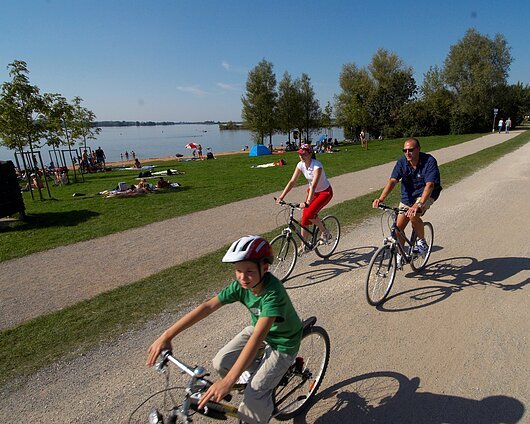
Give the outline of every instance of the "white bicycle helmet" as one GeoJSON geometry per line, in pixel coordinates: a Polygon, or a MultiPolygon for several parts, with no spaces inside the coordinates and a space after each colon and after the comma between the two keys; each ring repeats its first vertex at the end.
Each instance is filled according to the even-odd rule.
{"type": "Polygon", "coordinates": [[[264,261],[270,264],[273,264],[273,257],[272,248],[267,240],[259,236],[248,235],[239,239],[233,243],[223,257],[222,262],[233,263],[243,261],[250,261],[259,262],[264,261]]]}

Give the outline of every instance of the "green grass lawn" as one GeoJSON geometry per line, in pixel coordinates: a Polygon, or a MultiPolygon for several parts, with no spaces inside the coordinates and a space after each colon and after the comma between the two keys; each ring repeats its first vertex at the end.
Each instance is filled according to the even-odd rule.
{"type": "MultiPolygon", "coordinates": [[[[59,311],[43,316],[0,333],[0,386],[16,377],[26,375],[61,358],[76,355],[129,330],[138,326],[162,312],[177,312],[183,303],[197,302],[226,284],[232,275],[232,268],[220,262],[226,247],[198,259],[168,269],[133,284],[116,289],[59,311]]],[[[514,138],[498,145],[441,166],[442,184],[447,187],[489,164],[499,157],[515,150],[530,141],[530,130],[514,138]]],[[[371,202],[379,191],[329,207],[326,212],[337,216],[344,228],[360,222],[367,217],[380,212],[370,207],[371,202]]],[[[388,200],[389,204],[398,202],[399,192],[396,188],[388,200]]],[[[340,249],[350,249],[356,246],[341,246],[340,249]]],[[[278,229],[264,236],[270,238],[278,229]]]]}
{"type": "MultiPolygon", "coordinates": [[[[85,181],[61,187],[51,187],[52,200],[44,190],[45,201],[40,201],[37,193],[33,201],[28,193],[23,193],[29,222],[0,227],[0,262],[59,246],[90,239],[233,202],[281,190],[288,181],[298,160],[297,152],[289,152],[283,155],[250,157],[246,154],[239,154],[219,156],[216,160],[185,162],[153,162],[148,164],[157,165],[157,170],[174,169],[185,172],[185,174],[166,178],[173,182],[179,182],[183,187],[173,191],[129,198],[103,198],[98,192],[115,188],[120,181],[135,184],[139,171],[119,170],[85,175],[85,181]],[[283,157],[287,161],[287,166],[252,169],[252,165],[276,161],[283,157]],[[73,197],[73,193],[81,193],[85,196],[73,197]]],[[[340,153],[318,155],[330,177],[356,171],[392,161],[401,155],[403,139],[370,142],[369,151],[363,151],[359,145],[344,145],[339,147],[340,153]]],[[[422,150],[426,152],[464,142],[479,136],[475,135],[429,137],[421,138],[422,150]]],[[[299,184],[306,183],[300,179],[299,184]]]]}

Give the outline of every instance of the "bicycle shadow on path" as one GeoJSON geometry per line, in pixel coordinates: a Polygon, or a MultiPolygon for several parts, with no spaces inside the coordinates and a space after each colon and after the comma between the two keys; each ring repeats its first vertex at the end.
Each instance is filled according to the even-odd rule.
{"type": "MultiPolygon", "coordinates": [[[[285,281],[286,287],[290,289],[301,288],[305,288],[328,281],[342,274],[362,268],[368,265],[369,261],[376,249],[374,246],[362,246],[334,253],[329,259],[322,259],[317,257],[312,262],[303,264],[306,267],[317,268],[297,273],[295,268],[293,275],[285,281]]],[[[301,263],[297,263],[296,267],[302,267],[301,263]]]]}
{"type": "Polygon", "coordinates": [[[489,287],[494,287],[505,291],[514,292],[523,289],[530,281],[530,277],[525,278],[525,272],[530,271],[530,258],[522,257],[512,257],[490,258],[481,260],[471,257],[454,257],[439,261],[427,266],[421,274],[411,273],[406,274],[407,277],[412,277],[419,282],[427,281],[447,284],[449,285],[431,285],[404,290],[389,297],[384,304],[377,306],[378,310],[386,312],[399,312],[422,308],[438,303],[448,298],[453,294],[466,289],[485,289],[489,287]],[[510,279],[519,281],[506,283],[510,279]]]}
{"type": "Polygon", "coordinates": [[[353,377],[338,383],[317,394],[310,408],[304,413],[293,420],[295,424],[313,423],[317,424],[332,423],[405,423],[409,424],[474,423],[488,424],[519,423],[525,411],[525,405],[520,401],[512,397],[501,395],[491,396],[478,400],[444,394],[417,391],[420,385],[420,377],[408,379],[405,375],[391,371],[379,371],[353,377]]]}

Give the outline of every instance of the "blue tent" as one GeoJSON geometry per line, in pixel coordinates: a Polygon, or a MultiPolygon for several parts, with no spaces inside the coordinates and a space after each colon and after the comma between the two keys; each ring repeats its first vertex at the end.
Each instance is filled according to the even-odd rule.
{"type": "Polygon", "coordinates": [[[319,145],[328,138],[327,134],[323,134],[325,135],[322,135],[319,139],[316,144],[319,145]]]}
{"type": "Polygon", "coordinates": [[[249,153],[249,156],[255,156],[268,155],[272,154],[271,152],[265,145],[261,144],[255,144],[251,149],[249,153]]]}

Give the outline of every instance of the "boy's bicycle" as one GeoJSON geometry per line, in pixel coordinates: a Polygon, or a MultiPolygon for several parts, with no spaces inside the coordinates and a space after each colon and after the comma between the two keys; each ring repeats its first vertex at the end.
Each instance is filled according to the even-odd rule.
{"type": "MultiPolygon", "coordinates": [[[[158,371],[166,373],[166,387],[150,396],[135,409],[129,418],[129,423],[169,424],[200,422],[205,422],[214,419],[225,420],[229,417],[237,418],[237,405],[222,402],[208,401],[206,407],[202,410],[198,410],[197,406],[203,393],[213,384],[205,378],[209,375],[204,368],[200,366],[190,367],[174,357],[171,351],[167,350],[161,353],[160,360],[155,367],[158,371]],[[169,364],[175,365],[182,373],[188,374],[190,378],[186,386],[171,386],[169,379],[169,364]]],[[[330,355],[330,341],[327,332],[321,327],[315,325],[317,317],[312,317],[305,320],[303,324],[303,334],[300,349],[294,362],[283,377],[273,392],[273,399],[275,407],[273,417],[278,420],[287,420],[294,417],[307,407],[317,391],[325,375],[330,355]]],[[[233,394],[242,394],[247,384],[236,384],[232,389],[233,394]]],[[[230,402],[232,398],[232,393],[225,397],[226,402],[230,402]]]]}
{"type": "Polygon", "coordinates": [[[424,221],[425,239],[428,249],[425,254],[421,254],[414,252],[416,241],[416,235],[413,229],[409,239],[402,230],[397,227],[397,218],[399,214],[406,212],[408,208],[398,208],[390,207],[380,202],[378,208],[385,210],[391,211],[392,223],[389,236],[384,239],[384,244],[374,254],[369,264],[366,280],[366,293],[367,299],[370,304],[375,306],[381,304],[387,297],[390,291],[395,278],[397,268],[402,269],[404,264],[410,264],[413,270],[418,272],[424,269],[427,263],[431,253],[434,239],[434,232],[432,224],[424,221]],[[397,235],[400,234],[405,242],[405,247],[401,242],[397,235]],[[398,253],[401,258],[398,265],[398,253]]]}
{"type": "Polygon", "coordinates": [[[340,224],[337,218],[332,215],[327,216],[322,219],[322,223],[326,229],[326,233],[321,235],[318,226],[313,225],[311,229],[302,225],[299,221],[294,218],[294,210],[300,210],[299,205],[292,203],[288,203],[281,200],[279,204],[290,208],[289,217],[287,227],[283,229],[282,233],[274,238],[270,243],[273,249],[274,255],[274,262],[269,269],[280,281],[284,282],[289,276],[295,267],[298,255],[298,250],[295,235],[298,237],[308,251],[314,250],[319,257],[326,259],[330,257],[335,251],[340,239],[340,224]],[[305,229],[310,235],[307,241],[302,238],[301,229],[305,229]]]}

